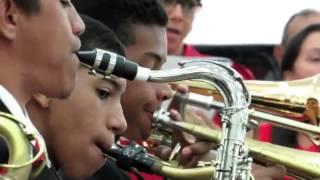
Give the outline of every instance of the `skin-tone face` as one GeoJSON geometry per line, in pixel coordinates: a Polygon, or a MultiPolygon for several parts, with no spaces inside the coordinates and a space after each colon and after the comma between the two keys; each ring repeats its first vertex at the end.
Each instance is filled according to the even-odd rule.
{"type": "Polygon", "coordinates": [[[183,43],[185,38],[191,30],[193,21],[194,21],[195,15],[198,9],[199,9],[198,5],[193,7],[188,10],[184,9],[182,5],[178,3],[174,6],[173,7],[169,7],[165,5],[164,1],[165,0],[161,1],[163,6],[166,11],[169,20],[167,26],[167,30],[168,50],[168,54],[172,54],[181,55],[183,50],[183,43]]]}
{"type": "Polygon", "coordinates": [[[307,109],[312,109],[315,113],[317,117],[319,114],[319,104],[317,100],[313,99],[308,99],[307,102],[307,109]]]}
{"type": "Polygon", "coordinates": [[[23,63],[23,77],[25,78],[24,82],[28,83],[26,91],[42,93],[53,97],[64,98],[70,94],[75,85],[76,73],[78,69],[79,61],[75,53],[79,49],[81,44],[78,36],[84,31],[85,27],[83,22],[69,0],[39,0],[40,6],[40,10],[38,13],[30,15],[25,15],[22,13],[16,15],[17,21],[16,34],[15,34],[17,50],[16,55],[20,58],[23,63]],[[29,86],[31,81],[34,86],[29,86]]]}
{"type": "Polygon", "coordinates": [[[292,70],[284,72],[284,76],[285,80],[291,80],[307,78],[317,74],[320,73],[320,32],[318,31],[319,32],[314,32],[308,35],[304,41],[302,45],[298,56],[293,66],[292,70]]]}
{"type": "Polygon", "coordinates": [[[105,159],[102,154],[105,149],[109,149],[114,142],[115,135],[123,132],[126,128],[126,123],[120,101],[121,97],[125,91],[126,85],[126,81],[123,79],[112,77],[105,79],[101,76],[96,76],[88,75],[88,69],[79,68],[75,89],[68,98],[64,100],[52,99],[36,96],[37,103],[41,105],[41,110],[34,109],[34,104],[29,106],[30,115],[34,120],[37,127],[44,136],[46,140],[49,151],[57,165],[62,168],[63,172],[68,176],[76,178],[83,178],[91,175],[105,164],[105,159]]]}
{"type": "MultiPolygon", "coordinates": [[[[163,100],[171,96],[171,91],[168,84],[164,83],[161,84],[145,82],[134,81],[132,82],[127,82],[127,89],[122,99],[122,104],[124,109],[124,113],[128,124],[128,128],[124,135],[126,138],[133,140],[144,140],[148,138],[151,132],[151,122],[153,113],[160,105],[163,100]]],[[[126,49],[126,54],[127,58],[136,62],[141,66],[155,70],[159,70],[165,61],[167,53],[166,30],[164,27],[148,25],[150,26],[142,25],[133,25],[134,33],[136,42],[132,45],[129,45],[126,49]]]]}

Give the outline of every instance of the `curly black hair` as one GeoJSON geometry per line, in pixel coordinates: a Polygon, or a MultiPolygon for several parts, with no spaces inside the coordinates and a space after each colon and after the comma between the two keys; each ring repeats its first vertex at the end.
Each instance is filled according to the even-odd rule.
{"type": "Polygon", "coordinates": [[[100,21],[106,25],[115,32],[124,45],[128,46],[135,43],[135,38],[132,32],[132,25],[156,25],[165,27],[168,21],[168,18],[165,11],[161,5],[157,0],[74,0],[73,2],[76,8],[80,13],[85,14],[91,17],[100,21]]]}

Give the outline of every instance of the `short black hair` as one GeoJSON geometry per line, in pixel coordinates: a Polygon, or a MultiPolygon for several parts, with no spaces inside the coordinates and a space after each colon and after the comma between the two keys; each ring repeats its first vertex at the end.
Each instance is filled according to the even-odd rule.
{"type": "Polygon", "coordinates": [[[82,44],[80,50],[91,50],[95,48],[103,49],[111,51],[120,55],[124,56],[124,47],[114,32],[110,30],[107,26],[96,20],[87,16],[83,15],[81,15],[82,18],[86,26],[86,30],[85,31],[80,37],[81,42],[82,44]]]}
{"type": "Polygon", "coordinates": [[[158,0],[74,0],[74,4],[76,8],[80,13],[85,14],[91,17],[100,21],[106,25],[110,28],[116,33],[118,37],[126,46],[134,44],[136,40],[133,34],[133,29],[132,25],[147,25],[145,26],[156,25],[166,27],[168,20],[167,14],[163,8],[158,0]]]}
{"type": "Polygon", "coordinates": [[[314,32],[320,31],[320,24],[314,24],[307,27],[300,32],[290,40],[285,50],[281,64],[281,67],[282,75],[284,71],[292,70],[293,67],[296,60],[300,53],[301,47],[303,43],[308,36],[309,35],[314,32]]]}
{"type": "Polygon", "coordinates": [[[26,13],[30,15],[31,14],[33,14],[39,12],[40,8],[40,5],[39,0],[14,0],[15,4],[16,2],[17,7],[21,9],[26,13]]]}
{"type": "Polygon", "coordinates": [[[312,9],[304,9],[292,15],[289,19],[285,25],[282,36],[281,44],[284,48],[285,47],[287,46],[290,39],[289,38],[288,33],[289,27],[293,21],[295,19],[299,17],[309,17],[315,15],[320,15],[320,12],[316,10],[312,9]]]}

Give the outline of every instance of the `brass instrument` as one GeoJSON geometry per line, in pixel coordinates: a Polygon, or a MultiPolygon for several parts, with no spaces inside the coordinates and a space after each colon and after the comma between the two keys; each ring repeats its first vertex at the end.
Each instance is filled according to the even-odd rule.
{"type": "MultiPolygon", "coordinates": [[[[284,165],[287,169],[288,174],[295,177],[299,179],[316,179],[320,178],[320,153],[307,152],[272,144],[258,141],[250,139],[246,139],[246,144],[248,144],[249,149],[249,153],[254,159],[264,163],[274,163],[284,165]]],[[[158,127],[164,126],[184,131],[193,135],[202,140],[216,142],[214,143],[219,143],[221,139],[221,135],[220,131],[205,127],[196,125],[181,121],[172,121],[169,116],[169,113],[161,109],[154,114],[154,120],[158,127]]]]}
{"type": "MultiPolygon", "coordinates": [[[[252,96],[252,100],[250,106],[253,110],[249,111],[249,117],[259,122],[264,121],[273,124],[273,125],[289,129],[304,133],[314,137],[320,134],[320,127],[315,126],[305,123],[299,122],[299,118],[303,117],[303,113],[306,105],[307,99],[311,97],[320,100],[320,74],[305,79],[290,81],[281,81],[277,82],[269,81],[255,81],[249,80],[243,82],[252,96]]],[[[190,91],[209,96],[213,96],[214,100],[210,102],[205,102],[207,106],[211,106],[211,108],[217,108],[221,109],[224,108],[222,103],[218,103],[223,100],[223,98],[218,91],[207,84],[202,82],[188,81],[181,81],[172,83],[174,87],[177,84],[185,84],[189,86],[190,91]]],[[[315,144],[320,144],[319,140],[312,139],[315,144]]]]}
{"type": "MultiPolygon", "coordinates": [[[[320,128],[315,126],[294,120],[295,117],[302,116],[307,98],[311,97],[320,98],[320,80],[319,82],[320,75],[309,78],[295,81],[270,82],[256,81],[246,81],[244,82],[249,90],[253,94],[251,107],[254,107],[249,112],[249,117],[257,120],[271,123],[278,126],[304,133],[318,135],[320,134],[320,128]],[[284,91],[286,93],[281,95],[284,91]]],[[[306,152],[285,147],[248,139],[246,142],[249,147],[249,153],[256,161],[265,162],[285,165],[289,175],[302,179],[316,179],[320,178],[320,155],[317,153],[306,152]]],[[[196,96],[191,93],[187,95],[188,100],[180,96],[181,106],[187,103],[209,109],[213,108],[224,109],[224,104],[216,100],[223,100],[217,91],[205,83],[197,81],[183,81],[183,84],[191,85],[190,90],[206,94],[210,94],[212,98],[196,96]]],[[[189,132],[193,135],[197,133],[197,137],[204,140],[209,140],[218,143],[220,136],[218,131],[183,122],[168,122],[169,127],[189,132]]],[[[181,82],[174,82],[172,84],[181,83],[181,82]]],[[[183,111],[183,107],[179,109],[183,111]]]]}
{"type": "MultiPolygon", "coordinates": [[[[300,117],[302,112],[305,110],[305,106],[307,98],[312,97],[320,100],[320,74],[311,77],[299,80],[285,81],[267,81],[245,80],[244,83],[251,95],[252,99],[250,106],[260,111],[286,117],[291,117],[292,119],[296,117],[300,117]]],[[[193,92],[204,95],[213,96],[216,101],[222,101],[223,99],[218,90],[207,84],[203,82],[195,81],[181,81],[177,82],[172,82],[173,86],[177,84],[187,84],[191,92],[193,92]]]]}
{"type": "Polygon", "coordinates": [[[0,179],[19,180],[27,180],[30,178],[34,177],[41,171],[45,164],[46,163],[41,164],[38,169],[32,171],[32,163],[38,159],[44,152],[45,146],[43,140],[35,133],[28,132],[24,123],[19,120],[11,115],[4,113],[0,112],[0,138],[3,138],[7,144],[9,151],[9,158],[7,164],[0,164],[0,168],[4,168],[5,172],[2,174],[0,174],[0,179]],[[40,147],[39,152],[34,157],[31,141],[36,140],[37,139],[40,147]]]}
{"type": "Polygon", "coordinates": [[[251,175],[251,166],[252,160],[248,155],[247,148],[244,142],[246,135],[246,128],[248,117],[248,107],[250,103],[251,97],[243,83],[240,75],[235,71],[221,64],[210,61],[192,61],[190,62],[186,62],[180,63],[181,68],[175,69],[155,71],[145,71],[146,81],[150,82],[165,83],[193,79],[199,81],[204,81],[208,83],[219,90],[224,99],[225,108],[224,108],[222,120],[223,124],[223,131],[221,141],[218,149],[216,162],[215,165],[216,173],[210,172],[215,175],[214,179],[224,180],[225,179],[231,180],[240,179],[250,179],[251,175]]]}

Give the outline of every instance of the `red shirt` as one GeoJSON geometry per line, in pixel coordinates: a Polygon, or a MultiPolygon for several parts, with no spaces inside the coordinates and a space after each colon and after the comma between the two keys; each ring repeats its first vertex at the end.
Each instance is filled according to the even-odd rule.
{"type": "MultiPolygon", "coordinates": [[[[233,61],[231,67],[233,68],[242,75],[245,80],[254,80],[255,78],[251,70],[238,63],[234,62],[233,61]]],[[[183,56],[190,57],[204,57],[207,56],[200,53],[200,52],[190,45],[184,45],[184,47],[183,56]]]]}
{"type": "MultiPolygon", "coordinates": [[[[272,142],[272,125],[268,123],[264,123],[260,125],[258,134],[258,138],[256,138],[260,141],[267,142],[272,142]]],[[[314,144],[308,147],[304,147],[297,145],[296,148],[297,149],[305,151],[316,152],[320,152],[320,147],[314,144]]]]}

